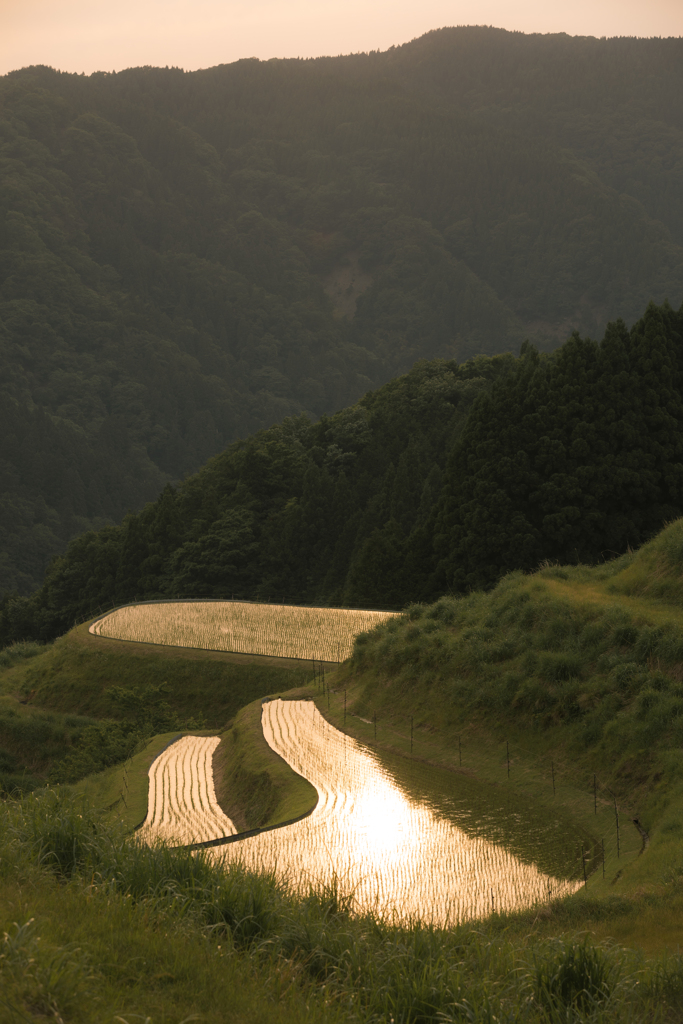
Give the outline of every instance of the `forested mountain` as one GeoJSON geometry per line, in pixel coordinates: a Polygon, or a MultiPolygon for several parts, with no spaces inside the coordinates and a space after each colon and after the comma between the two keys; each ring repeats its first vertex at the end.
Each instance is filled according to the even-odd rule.
{"type": "Polygon", "coordinates": [[[574,330],[599,338],[609,318],[636,319],[650,299],[680,303],[683,291],[683,40],[573,39],[467,28],[442,30],[386,52],[313,60],[247,60],[198,72],[148,68],[84,77],[35,66],[0,78],[0,591],[31,592],[65,541],[137,509],[237,439],[291,416],[331,414],[425,358],[443,358],[460,384],[459,366],[474,355],[517,351],[525,336],[548,352],[574,330]]]}
{"type": "Polygon", "coordinates": [[[390,608],[492,584],[510,570],[536,568],[542,560],[596,562],[640,545],[683,510],[683,311],[652,305],[629,332],[621,320],[609,325],[600,345],[576,334],[552,354],[543,354],[527,343],[520,356],[478,357],[463,364],[442,360],[418,363],[412,370],[328,419],[292,418],[230,446],[176,490],[167,485],[159,499],[117,526],[82,535],[50,567],[44,586],[33,597],[6,599],[0,611],[0,644],[28,638],[49,639],[97,611],[134,600],[177,597],[234,598],[390,608]]]}

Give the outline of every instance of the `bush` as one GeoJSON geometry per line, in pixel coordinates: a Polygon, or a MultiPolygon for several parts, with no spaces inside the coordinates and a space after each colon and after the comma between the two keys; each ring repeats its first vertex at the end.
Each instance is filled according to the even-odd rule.
{"type": "Polygon", "coordinates": [[[539,676],[549,682],[568,681],[575,678],[580,678],[583,673],[583,666],[582,661],[578,656],[564,653],[558,654],[548,653],[541,656],[539,666],[539,676]]]}
{"type": "Polygon", "coordinates": [[[585,938],[581,943],[557,941],[552,956],[537,961],[535,973],[535,998],[550,1010],[577,1008],[583,1011],[596,1008],[609,1000],[619,974],[619,967],[604,951],[590,944],[585,938]]]}
{"type": "Polygon", "coordinates": [[[21,661],[29,659],[43,652],[45,649],[44,645],[33,641],[22,641],[11,644],[0,651],[0,668],[8,668],[21,661]]]}

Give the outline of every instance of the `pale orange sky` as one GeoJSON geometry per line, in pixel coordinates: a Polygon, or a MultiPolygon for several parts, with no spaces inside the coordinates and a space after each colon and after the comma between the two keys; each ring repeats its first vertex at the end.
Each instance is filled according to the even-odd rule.
{"type": "Polygon", "coordinates": [[[189,70],[231,62],[243,57],[305,57],[384,49],[445,25],[489,25],[528,32],[566,32],[571,35],[683,36],[683,0],[567,0],[563,4],[546,0],[316,0],[141,0],[0,0],[0,73],[32,64],[46,64],[70,72],[112,71],[138,65],[179,66],[189,70]]]}

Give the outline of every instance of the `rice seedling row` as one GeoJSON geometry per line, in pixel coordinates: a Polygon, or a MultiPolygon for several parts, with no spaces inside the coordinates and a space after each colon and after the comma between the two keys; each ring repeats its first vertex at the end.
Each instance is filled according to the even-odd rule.
{"type": "Polygon", "coordinates": [[[99,636],[132,641],[297,659],[309,659],[332,662],[342,661],[350,656],[355,637],[398,613],[350,609],[320,608],[227,601],[221,602],[196,602],[173,602],[133,605],[114,610],[91,625],[90,632],[99,636]]]}
{"type": "Polygon", "coordinates": [[[234,834],[236,830],[232,822],[224,813],[217,802],[213,780],[212,761],[214,752],[220,741],[219,737],[186,736],[173,743],[153,762],[149,772],[149,792],[147,817],[139,832],[140,837],[148,842],[161,838],[176,845],[185,845],[234,834]]]}
{"type": "MultiPolygon", "coordinates": [[[[263,733],[272,748],[315,786],[321,799],[312,814],[302,821],[215,850],[215,855],[221,862],[238,862],[257,871],[274,872],[298,887],[330,885],[341,880],[345,890],[353,892],[357,910],[370,910],[384,918],[419,919],[442,925],[484,916],[494,910],[503,912],[527,907],[570,893],[581,883],[545,875],[533,862],[523,862],[503,846],[464,831],[403,791],[371,752],[329,724],[311,701],[273,701],[263,705],[263,733]]],[[[210,758],[219,741],[188,737],[169,748],[150,770],[150,810],[143,837],[163,836],[176,842],[190,843],[215,839],[226,822],[224,835],[236,834],[233,825],[215,805],[210,758]]]]}

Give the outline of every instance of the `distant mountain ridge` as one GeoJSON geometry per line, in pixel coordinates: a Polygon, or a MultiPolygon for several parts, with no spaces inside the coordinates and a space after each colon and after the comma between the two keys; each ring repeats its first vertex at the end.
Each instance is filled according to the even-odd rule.
{"type": "Polygon", "coordinates": [[[517,351],[526,336],[548,351],[575,329],[599,338],[610,318],[637,319],[649,300],[683,299],[683,41],[526,36],[494,29],[442,29],[389,52],[310,60],[241,61],[200,72],[147,68],[84,77],[36,66],[0,79],[0,591],[30,593],[70,537],[119,521],[237,439],[301,412],[314,418],[343,408],[424,358],[463,362],[475,355],[517,351]]]}

